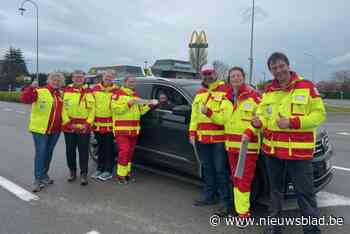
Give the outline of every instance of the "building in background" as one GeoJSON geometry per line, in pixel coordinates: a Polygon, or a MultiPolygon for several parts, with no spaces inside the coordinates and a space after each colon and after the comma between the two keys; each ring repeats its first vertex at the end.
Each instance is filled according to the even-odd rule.
{"type": "Polygon", "coordinates": [[[197,77],[197,73],[195,69],[192,67],[191,62],[172,59],[159,59],[161,60],[156,60],[156,61],[152,67],[151,67],[153,75],[157,77],[171,78],[188,79],[193,79],[197,77]]]}
{"type": "Polygon", "coordinates": [[[133,75],[137,77],[144,77],[145,75],[143,70],[142,67],[138,66],[126,65],[118,65],[114,66],[99,66],[90,68],[88,72],[87,79],[86,83],[97,83],[101,79],[101,75],[104,71],[109,70],[113,70],[115,73],[115,77],[118,78],[123,78],[127,76],[128,75],[133,75]]]}

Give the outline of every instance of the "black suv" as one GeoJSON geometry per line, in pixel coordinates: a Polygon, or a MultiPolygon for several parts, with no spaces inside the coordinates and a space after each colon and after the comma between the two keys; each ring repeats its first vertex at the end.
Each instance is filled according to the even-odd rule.
{"type": "MultiPolygon", "coordinates": [[[[165,95],[169,98],[169,103],[150,112],[143,116],[141,121],[142,125],[141,132],[135,152],[135,163],[150,166],[156,166],[166,170],[201,179],[202,175],[201,165],[198,157],[197,152],[189,142],[188,133],[191,111],[191,105],[195,95],[201,84],[199,80],[152,78],[137,78],[137,91],[142,98],[149,99],[158,99],[160,95],[165,95]]],[[[314,181],[317,192],[331,181],[333,174],[331,159],[333,155],[333,148],[329,141],[327,131],[322,127],[318,129],[317,140],[313,162],[314,170],[314,181]]],[[[253,184],[251,200],[254,201],[258,199],[268,198],[269,184],[263,155],[258,159],[257,170],[253,184]]],[[[294,187],[287,175],[285,175],[286,181],[285,195],[294,195],[294,187]]],[[[96,145],[95,140],[91,142],[91,154],[95,159],[96,145]]],[[[116,83],[120,84],[122,80],[116,80],[116,83]]]]}

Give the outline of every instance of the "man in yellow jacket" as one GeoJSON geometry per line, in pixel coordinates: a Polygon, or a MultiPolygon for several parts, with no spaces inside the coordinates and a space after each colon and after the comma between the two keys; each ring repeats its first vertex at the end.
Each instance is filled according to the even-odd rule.
{"type": "Polygon", "coordinates": [[[95,114],[95,100],[90,89],[84,86],[85,78],[85,73],[79,70],[72,73],[72,79],[73,83],[64,88],[62,118],[62,126],[64,134],[66,146],[66,154],[67,164],[70,171],[70,175],[67,182],[72,182],[76,180],[76,173],[77,169],[76,160],[76,149],[78,148],[79,155],[80,177],[81,186],[84,186],[88,184],[87,176],[88,172],[88,163],[89,155],[88,151],[90,140],[90,134],[94,120],[95,114]]]}
{"type": "Polygon", "coordinates": [[[201,71],[202,81],[202,88],[198,90],[193,102],[189,132],[190,142],[197,148],[202,167],[204,184],[203,197],[193,203],[194,206],[205,206],[215,204],[216,196],[218,192],[221,205],[218,214],[223,216],[231,212],[232,206],[229,181],[228,161],[224,146],[225,137],[223,125],[214,123],[209,117],[202,113],[202,109],[206,106],[213,111],[219,111],[222,102],[228,95],[228,86],[226,86],[224,82],[217,79],[217,75],[214,69],[210,67],[206,67],[201,71]]]}
{"type": "Polygon", "coordinates": [[[214,111],[207,107],[203,108],[203,113],[207,115],[216,124],[224,125],[225,129],[225,142],[226,150],[228,153],[231,172],[231,178],[234,196],[234,201],[235,209],[239,216],[239,217],[244,219],[250,216],[250,200],[251,184],[253,180],[260,147],[260,133],[256,128],[252,127],[251,122],[254,114],[260,102],[260,95],[252,87],[245,83],[245,73],[243,69],[239,67],[232,67],[229,72],[229,80],[233,93],[232,99],[225,98],[222,102],[218,111],[214,111]],[[235,177],[239,156],[240,149],[243,141],[248,141],[248,151],[246,157],[242,178],[235,177]]]}
{"type": "Polygon", "coordinates": [[[113,127],[112,120],[111,101],[112,93],[118,91],[118,86],[113,84],[114,76],[114,70],[108,70],[103,73],[102,82],[96,85],[92,90],[95,100],[95,118],[93,127],[94,135],[97,141],[98,151],[97,170],[92,174],[91,178],[98,179],[104,181],[108,180],[112,178],[113,165],[115,160],[114,149],[114,144],[113,127]]]}
{"type": "Polygon", "coordinates": [[[138,136],[141,128],[140,121],[141,116],[149,111],[153,106],[158,104],[158,100],[153,100],[149,101],[141,99],[135,91],[136,83],[136,77],[130,75],[125,78],[123,87],[113,93],[111,104],[113,123],[113,129],[118,147],[117,177],[118,184],[126,184],[131,181],[135,180],[132,174],[131,168],[132,164],[132,160],[138,136]]]}
{"type": "MultiPolygon", "coordinates": [[[[305,80],[300,76],[290,70],[289,61],[285,54],[277,52],[270,56],[267,63],[268,67],[274,78],[272,82],[265,87],[265,91],[263,95],[262,101],[257,110],[257,117],[253,118],[252,125],[263,130],[263,139],[262,150],[266,157],[266,163],[270,179],[271,191],[271,217],[280,217],[282,206],[285,175],[288,174],[293,182],[299,207],[303,216],[315,218],[319,217],[319,211],[317,205],[313,180],[313,170],[312,161],[315,146],[316,136],[316,130],[325,119],[326,115],[323,102],[316,88],[312,82],[305,80]]],[[[321,233],[319,227],[311,224],[303,226],[304,233],[321,233]]],[[[282,233],[281,226],[272,226],[267,229],[267,233],[276,234],[282,233]]]]}

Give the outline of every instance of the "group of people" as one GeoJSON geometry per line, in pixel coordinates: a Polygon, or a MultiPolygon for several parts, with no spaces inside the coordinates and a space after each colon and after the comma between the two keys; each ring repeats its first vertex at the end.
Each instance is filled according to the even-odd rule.
{"type": "Polygon", "coordinates": [[[144,114],[158,104],[158,100],[142,100],[135,91],[136,78],[130,75],[125,78],[123,87],[119,87],[114,83],[115,73],[111,70],[105,71],[102,77],[102,81],[92,88],[85,86],[85,73],[79,70],[72,73],[72,84],[64,86],[64,76],[60,73],[49,73],[46,86],[40,88],[35,81],[29,86],[24,88],[21,93],[21,99],[23,103],[32,104],[32,109],[30,117],[29,130],[32,134],[35,148],[34,173],[34,181],[33,192],[38,192],[46,186],[55,183],[48,174],[53,152],[62,130],[64,134],[67,165],[69,169],[68,182],[73,182],[77,180],[77,157],[76,153],[78,149],[80,174],[80,184],[85,187],[88,183],[88,169],[90,136],[93,131],[98,145],[98,158],[97,169],[90,177],[104,181],[112,178],[113,168],[116,157],[114,147],[116,141],[118,146],[118,158],[116,171],[118,183],[125,184],[134,180],[131,170],[132,159],[137,139],[140,132],[140,116],[144,114]]]}
{"type": "MultiPolygon", "coordinates": [[[[236,214],[242,221],[247,221],[250,216],[250,197],[252,182],[255,176],[256,164],[259,155],[263,155],[268,173],[271,195],[271,217],[280,218],[282,207],[285,175],[288,173],[295,187],[297,201],[303,216],[314,218],[319,216],[315,195],[312,160],[314,151],[317,127],[325,120],[326,116],[323,101],[314,84],[291,70],[289,60],[285,54],[277,52],[268,57],[267,65],[273,77],[273,81],[266,85],[262,96],[252,87],[245,83],[245,71],[239,67],[234,67],[229,70],[227,83],[218,79],[215,70],[211,68],[205,68],[201,71],[202,81],[202,89],[198,90],[193,102],[189,134],[189,141],[197,148],[203,171],[204,186],[202,198],[194,202],[194,206],[206,206],[220,203],[220,208],[216,214],[220,216],[232,215],[234,205],[236,214]],[[235,176],[241,148],[247,142],[244,167],[242,177],[235,176]],[[231,199],[234,195],[233,205],[231,199]]],[[[304,233],[321,233],[318,226],[312,224],[303,226],[304,233]]],[[[266,233],[277,234],[282,233],[282,226],[276,225],[267,227],[266,233]]]]}
{"type": "MultiPolygon", "coordinates": [[[[321,98],[314,84],[291,70],[288,58],[285,54],[277,52],[268,57],[267,66],[273,77],[272,82],[267,85],[262,95],[245,81],[245,71],[240,67],[234,67],[229,70],[227,82],[218,79],[214,69],[206,68],[201,70],[202,86],[197,92],[192,104],[192,110],[189,131],[189,141],[197,148],[202,168],[204,184],[203,197],[194,202],[194,206],[207,206],[220,202],[221,206],[217,213],[222,217],[234,213],[233,207],[240,218],[245,219],[250,217],[250,202],[251,186],[255,175],[256,165],[259,155],[264,155],[271,188],[271,217],[277,217],[281,215],[284,187],[283,182],[285,173],[289,174],[295,187],[297,200],[303,216],[312,217],[319,216],[314,190],[312,161],[317,128],[325,119],[325,109],[321,98]],[[248,142],[243,173],[243,177],[235,177],[239,154],[243,142],[248,142]]],[[[103,181],[111,179],[115,157],[114,142],[118,145],[118,156],[116,172],[117,181],[122,185],[134,180],[131,168],[133,155],[140,129],[140,116],[159,105],[171,108],[171,104],[164,93],[160,95],[160,100],[141,100],[135,90],[136,78],[132,76],[125,77],[123,86],[119,87],[113,83],[114,75],[113,71],[104,72],[101,82],[91,89],[84,86],[85,74],[81,71],[75,71],[72,76],[72,84],[61,88],[64,77],[59,73],[50,73],[45,87],[37,87],[36,82],[22,90],[21,99],[24,103],[32,104],[29,129],[33,136],[35,149],[34,175],[35,179],[33,191],[37,192],[54,181],[48,175],[53,152],[61,131],[63,131],[66,145],[66,155],[69,172],[68,182],[74,182],[77,178],[76,148],[79,153],[80,177],[81,185],[87,185],[90,133],[94,132],[98,145],[98,166],[92,177],[103,181]]],[[[305,233],[320,233],[319,226],[307,225],[303,227],[305,233]]],[[[267,232],[273,234],[282,233],[280,225],[268,227],[267,232]]]]}

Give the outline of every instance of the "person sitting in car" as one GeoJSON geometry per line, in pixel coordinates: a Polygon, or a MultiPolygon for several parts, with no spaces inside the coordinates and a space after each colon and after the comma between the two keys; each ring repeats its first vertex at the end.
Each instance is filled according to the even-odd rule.
{"type": "Polygon", "coordinates": [[[172,110],[174,106],[174,105],[169,99],[167,95],[163,93],[162,92],[159,96],[159,102],[158,107],[159,109],[168,110],[172,110]]]}

